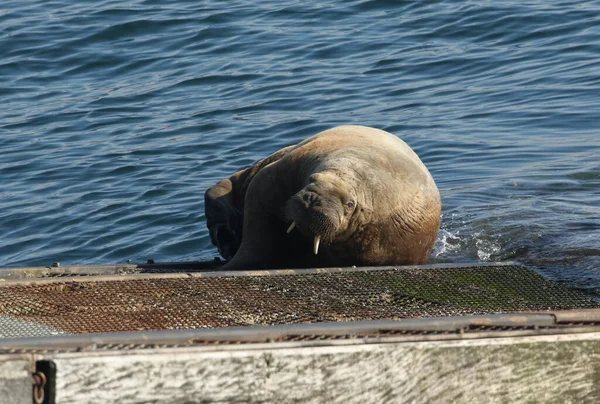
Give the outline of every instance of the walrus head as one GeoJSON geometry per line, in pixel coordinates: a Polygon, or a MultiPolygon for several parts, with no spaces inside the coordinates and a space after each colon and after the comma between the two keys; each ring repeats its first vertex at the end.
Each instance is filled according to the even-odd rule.
{"type": "Polygon", "coordinates": [[[338,174],[331,172],[320,172],[310,176],[308,185],[292,196],[285,204],[285,218],[291,223],[287,231],[289,233],[296,227],[301,234],[314,240],[314,254],[318,254],[320,243],[331,244],[348,228],[352,214],[356,208],[357,202],[352,190],[341,178],[338,174]]]}

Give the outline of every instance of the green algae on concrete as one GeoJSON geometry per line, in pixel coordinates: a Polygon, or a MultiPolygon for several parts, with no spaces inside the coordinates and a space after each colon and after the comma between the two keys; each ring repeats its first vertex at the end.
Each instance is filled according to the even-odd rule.
{"type": "MultiPolygon", "coordinates": [[[[372,271],[358,272],[353,276],[361,280],[358,284],[371,285],[374,290],[386,289],[380,294],[392,300],[402,300],[408,297],[426,302],[466,308],[496,311],[563,309],[572,308],[573,303],[579,308],[598,307],[598,303],[593,296],[582,291],[563,287],[522,266],[510,265],[511,266],[446,268],[399,268],[392,271],[372,271]]],[[[348,274],[339,274],[340,283],[348,278],[348,274]]]]}
{"type": "Polygon", "coordinates": [[[497,313],[596,308],[600,305],[592,296],[581,291],[567,288],[546,279],[522,266],[504,264],[483,266],[358,268],[286,271],[267,271],[228,273],[207,272],[186,276],[142,274],[106,279],[87,276],[29,281],[7,281],[0,284],[0,314],[38,323],[72,333],[147,330],[183,328],[209,328],[254,325],[266,325],[410,318],[492,314],[497,313]]]}

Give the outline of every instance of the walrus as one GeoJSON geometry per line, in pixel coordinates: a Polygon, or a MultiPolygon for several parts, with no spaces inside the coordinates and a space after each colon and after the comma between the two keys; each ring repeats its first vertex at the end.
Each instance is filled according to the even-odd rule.
{"type": "Polygon", "coordinates": [[[440,193],[430,173],[414,151],[399,138],[385,131],[369,127],[347,125],[325,130],[296,145],[286,147],[221,181],[205,192],[205,212],[211,240],[226,261],[223,270],[238,270],[325,267],[401,265],[422,264],[428,259],[436,240],[440,225],[441,207],[440,193]]]}

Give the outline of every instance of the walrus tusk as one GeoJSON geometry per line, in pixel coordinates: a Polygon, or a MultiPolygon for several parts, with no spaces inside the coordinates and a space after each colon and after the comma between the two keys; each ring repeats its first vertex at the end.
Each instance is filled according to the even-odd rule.
{"type": "Polygon", "coordinates": [[[318,253],[319,245],[320,241],[320,237],[318,234],[314,239],[314,254],[317,255],[318,253]]]}
{"type": "Polygon", "coordinates": [[[288,235],[293,229],[294,229],[296,225],[295,221],[294,220],[287,230],[288,235]]]}

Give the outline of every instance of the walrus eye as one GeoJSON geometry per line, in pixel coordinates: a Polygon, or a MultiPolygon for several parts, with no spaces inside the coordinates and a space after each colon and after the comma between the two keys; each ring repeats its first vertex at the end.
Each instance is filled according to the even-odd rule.
{"type": "Polygon", "coordinates": [[[350,209],[354,208],[355,204],[355,202],[351,200],[349,201],[344,205],[349,209],[350,209]]]}

